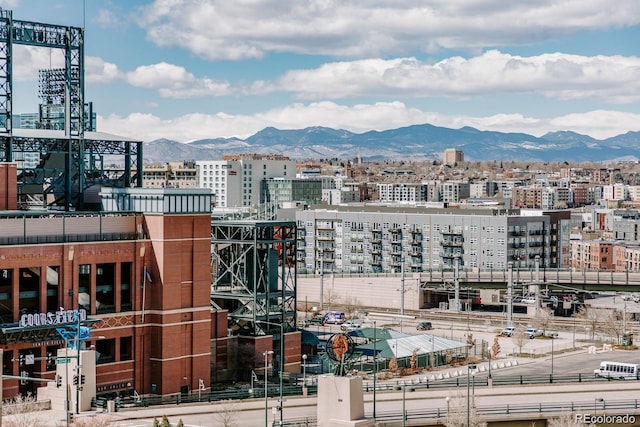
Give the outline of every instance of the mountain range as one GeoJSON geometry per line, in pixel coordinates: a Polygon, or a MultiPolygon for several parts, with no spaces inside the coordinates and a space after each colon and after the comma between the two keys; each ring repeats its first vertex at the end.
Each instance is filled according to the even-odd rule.
{"type": "Polygon", "coordinates": [[[592,161],[637,161],[640,157],[640,132],[630,132],[602,140],[570,131],[551,132],[539,137],[523,133],[507,133],[492,131],[483,131],[470,127],[456,129],[423,124],[388,130],[354,133],[346,130],[323,127],[311,127],[295,130],[284,130],[268,127],[245,139],[235,138],[222,138],[204,139],[185,143],[164,139],[160,139],[144,143],[143,152],[145,162],[166,162],[180,160],[218,160],[224,155],[251,153],[264,154],[282,154],[296,160],[327,159],[351,159],[359,157],[366,161],[385,160],[404,160],[427,161],[440,160],[445,149],[452,148],[462,150],[466,161],[485,161],[489,160],[558,162],[567,161],[577,162],[592,161]]]}

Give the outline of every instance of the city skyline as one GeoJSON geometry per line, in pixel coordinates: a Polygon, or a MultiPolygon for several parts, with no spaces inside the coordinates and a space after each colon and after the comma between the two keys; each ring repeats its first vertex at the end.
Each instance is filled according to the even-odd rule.
{"type": "MultiPolygon", "coordinates": [[[[148,141],[165,138],[186,142],[198,139],[235,136],[244,138],[268,126],[285,129],[325,126],[359,133],[425,123],[454,128],[466,126],[504,132],[524,132],[539,136],[551,131],[570,130],[600,139],[640,129],[639,90],[640,61],[634,43],[640,32],[640,4],[632,0],[619,1],[613,10],[605,0],[505,4],[494,0],[467,0],[453,4],[436,1],[380,1],[372,3],[321,1],[264,1],[221,3],[197,0],[115,2],[107,0],[29,0],[4,0],[0,6],[13,11],[13,19],[85,27],[86,101],[92,101],[98,116],[98,130],[148,141]]],[[[62,52],[23,46],[14,46],[14,114],[37,111],[37,69],[63,66],[62,52]]]]}

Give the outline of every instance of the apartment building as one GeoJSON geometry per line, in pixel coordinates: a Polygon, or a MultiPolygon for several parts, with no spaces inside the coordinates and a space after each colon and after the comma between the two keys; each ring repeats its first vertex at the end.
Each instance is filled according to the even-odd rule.
{"type": "Polygon", "coordinates": [[[257,207],[261,201],[261,184],[264,179],[280,177],[285,178],[296,178],[296,162],[284,156],[240,155],[238,156],[226,156],[221,160],[210,160],[196,161],[197,186],[201,188],[208,188],[214,194],[216,207],[241,208],[257,207]]]}
{"type": "Polygon", "coordinates": [[[614,255],[614,246],[612,241],[607,241],[599,239],[593,240],[575,240],[571,241],[571,267],[576,270],[590,270],[594,271],[603,270],[614,270],[615,266],[614,255]]]}
{"type": "Polygon", "coordinates": [[[197,184],[196,177],[196,170],[194,162],[169,162],[164,164],[153,164],[145,165],[143,171],[143,186],[146,188],[196,188],[197,184]]]}
{"type": "Polygon", "coordinates": [[[401,183],[379,183],[381,184],[376,184],[378,196],[378,201],[382,203],[414,203],[426,201],[428,196],[428,186],[425,184],[401,183]]]}
{"type": "Polygon", "coordinates": [[[550,258],[550,221],[548,216],[521,216],[517,210],[491,209],[444,209],[406,208],[378,206],[353,207],[342,206],[329,209],[312,209],[296,212],[298,231],[298,271],[312,273],[320,270],[351,273],[400,272],[403,268],[408,272],[422,272],[431,270],[452,269],[457,261],[461,269],[506,269],[509,262],[513,262],[514,267],[530,268],[534,266],[536,257],[540,259],[540,265],[549,266],[550,258]]]}
{"type": "Polygon", "coordinates": [[[470,198],[470,183],[466,182],[447,181],[439,184],[438,199],[433,201],[438,201],[448,203],[457,203],[461,201],[459,200],[470,198]]]}

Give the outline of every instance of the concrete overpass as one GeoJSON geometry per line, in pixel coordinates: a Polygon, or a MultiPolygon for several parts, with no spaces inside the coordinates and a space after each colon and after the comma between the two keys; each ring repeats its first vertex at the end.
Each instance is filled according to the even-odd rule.
{"type": "MultiPolygon", "coordinates": [[[[402,305],[406,310],[417,310],[424,308],[430,292],[446,289],[453,289],[454,278],[453,272],[436,270],[438,271],[405,274],[404,280],[401,274],[345,274],[299,275],[297,279],[297,303],[300,308],[303,304],[319,307],[321,292],[323,296],[322,307],[328,310],[333,305],[351,305],[370,307],[381,307],[399,311],[402,305]]],[[[541,270],[537,273],[533,270],[513,270],[513,280],[515,288],[537,283],[543,288],[564,291],[621,292],[627,293],[640,292],[640,273],[601,271],[541,270]]],[[[465,300],[467,289],[507,289],[508,276],[506,271],[461,271],[459,276],[460,298],[465,300]]]]}

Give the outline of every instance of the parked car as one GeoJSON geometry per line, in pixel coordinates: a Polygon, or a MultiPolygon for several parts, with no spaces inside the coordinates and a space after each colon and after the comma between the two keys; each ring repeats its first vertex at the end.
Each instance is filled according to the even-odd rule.
{"type": "Polygon", "coordinates": [[[324,316],[322,315],[318,315],[314,316],[305,320],[304,324],[306,325],[304,326],[309,326],[315,324],[323,325],[324,323],[324,316]]]}
{"type": "Polygon", "coordinates": [[[543,331],[535,328],[527,328],[525,332],[529,337],[531,339],[533,339],[539,336],[541,336],[543,335],[543,331]]]}
{"type": "Polygon", "coordinates": [[[514,333],[516,329],[516,328],[512,326],[507,326],[509,327],[506,327],[501,331],[500,336],[502,336],[511,337],[514,333]]]}
{"type": "Polygon", "coordinates": [[[432,330],[433,328],[432,322],[426,321],[420,321],[416,326],[416,330],[432,330]]]}
{"type": "Polygon", "coordinates": [[[531,296],[527,297],[523,297],[521,300],[522,303],[527,304],[535,304],[536,300],[536,298],[531,296]]]}
{"type": "Polygon", "coordinates": [[[352,331],[361,328],[361,323],[357,321],[351,320],[349,320],[342,323],[341,328],[342,331],[352,331]]]}
{"type": "Polygon", "coordinates": [[[545,336],[553,339],[558,338],[558,333],[554,331],[546,331],[545,334],[545,336]]]}

